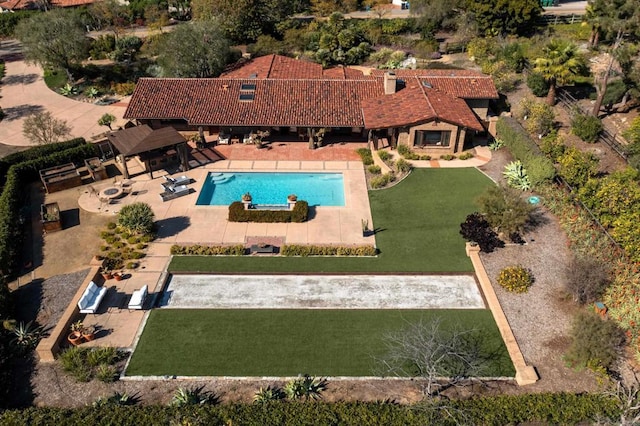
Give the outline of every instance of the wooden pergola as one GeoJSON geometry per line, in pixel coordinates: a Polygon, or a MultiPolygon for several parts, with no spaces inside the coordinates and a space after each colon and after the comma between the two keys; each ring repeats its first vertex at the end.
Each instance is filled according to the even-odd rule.
{"type": "Polygon", "coordinates": [[[146,124],[113,132],[108,135],[108,141],[117,152],[116,160],[122,164],[124,177],[129,179],[129,173],[126,162],[127,157],[138,156],[145,165],[146,171],[150,172],[150,176],[153,180],[153,171],[162,168],[175,158],[180,165],[183,171],[189,170],[187,143],[186,139],[172,127],[165,127],[154,130],[146,124]]]}

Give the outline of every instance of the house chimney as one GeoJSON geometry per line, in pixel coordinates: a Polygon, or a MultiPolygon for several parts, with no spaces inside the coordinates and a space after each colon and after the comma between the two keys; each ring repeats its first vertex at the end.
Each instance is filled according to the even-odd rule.
{"type": "Polygon", "coordinates": [[[386,95],[392,94],[396,93],[396,88],[397,78],[394,72],[385,72],[384,77],[384,90],[386,95]]]}

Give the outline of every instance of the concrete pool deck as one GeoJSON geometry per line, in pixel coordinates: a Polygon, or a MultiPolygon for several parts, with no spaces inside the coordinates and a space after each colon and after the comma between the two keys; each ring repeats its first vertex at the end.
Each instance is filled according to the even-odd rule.
{"type": "Polygon", "coordinates": [[[169,279],[161,305],[166,308],[247,309],[251,308],[258,309],[485,309],[485,304],[473,275],[322,275],[318,276],[308,275],[173,275],[169,279]]]}

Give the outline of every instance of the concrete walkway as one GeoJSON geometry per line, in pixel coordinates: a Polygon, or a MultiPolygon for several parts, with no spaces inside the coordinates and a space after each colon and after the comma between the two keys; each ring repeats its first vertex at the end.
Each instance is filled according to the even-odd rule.
{"type": "Polygon", "coordinates": [[[31,142],[23,136],[22,131],[24,120],[29,115],[34,113],[48,111],[57,119],[66,120],[71,129],[71,137],[83,137],[88,140],[109,130],[105,127],[97,124],[98,119],[105,113],[111,113],[118,119],[113,127],[125,124],[122,117],[126,108],[126,102],[121,102],[107,106],[96,105],[92,103],[76,101],[63,96],[49,89],[44,82],[43,71],[39,66],[27,64],[22,58],[20,43],[14,40],[4,40],[0,46],[0,57],[5,60],[5,76],[0,87],[2,98],[2,108],[6,116],[0,123],[0,143],[15,146],[32,146],[31,142]]]}
{"type": "Polygon", "coordinates": [[[482,297],[472,275],[449,276],[431,275],[370,276],[366,275],[330,275],[324,276],[274,275],[172,275],[162,305],[171,308],[244,309],[248,308],[265,309],[454,309],[485,309],[482,297]]]}

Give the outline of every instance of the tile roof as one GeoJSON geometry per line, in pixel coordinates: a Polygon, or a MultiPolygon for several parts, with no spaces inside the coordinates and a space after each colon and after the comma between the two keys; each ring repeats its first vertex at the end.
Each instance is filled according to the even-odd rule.
{"type": "Polygon", "coordinates": [[[268,55],[245,62],[242,66],[224,73],[220,78],[202,79],[158,79],[144,78],[139,80],[124,117],[138,119],[184,120],[191,125],[328,127],[358,127],[377,128],[408,125],[433,119],[438,119],[481,131],[481,123],[463,99],[490,99],[498,96],[491,78],[473,71],[461,70],[395,70],[396,76],[406,84],[394,95],[384,95],[383,70],[373,70],[370,75],[365,75],[362,70],[346,67],[337,67],[323,70],[321,65],[277,55],[268,55]],[[243,83],[255,84],[255,91],[249,92],[240,90],[243,83]],[[244,99],[240,98],[241,93],[248,95],[244,99]]]}
{"type": "MultiPolygon", "coordinates": [[[[40,8],[40,4],[39,4],[34,0],[8,0],[6,1],[0,1],[0,9],[7,10],[35,10],[40,8]]],[[[51,0],[51,7],[72,7],[85,5],[93,3],[98,0],[51,0]]]]}
{"type": "Polygon", "coordinates": [[[372,80],[296,80],[266,79],[260,80],[240,79],[162,79],[143,78],[138,81],[134,94],[124,116],[137,119],[183,119],[192,125],[265,126],[361,127],[363,123],[361,101],[383,95],[383,87],[372,80]],[[251,83],[256,85],[254,101],[243,101],[239,99],[242,83],[251,83]]]}
{"type": "Polygon", "coordinates": [[[376,98],[363,101],[362,106],[365,128],[373,129],[406,126],[437,119],[472,129],[482,131],[483,127],[464,100],[434,89],[425,87],[418,79],[410,78],[406,80],[406,87],[394,94],[381,96],[376,98]]]}
{"type": "MultiPolygon", "coordinates": [[[[416,69],[417,70],[404,69],[399,69],[393,71],[399,79],[419,78],[422,81],[428,82],[433,88],[463,99],[498,99],[498,94],[491,77],[475,71],[469,70],[416,69]]],[[[382,78],[384,74],[385,70],[373,70],[371,75],[382,78]]]]}

